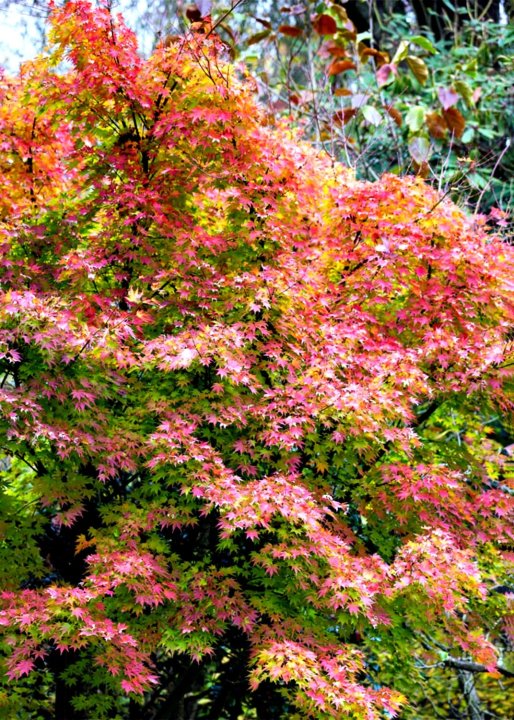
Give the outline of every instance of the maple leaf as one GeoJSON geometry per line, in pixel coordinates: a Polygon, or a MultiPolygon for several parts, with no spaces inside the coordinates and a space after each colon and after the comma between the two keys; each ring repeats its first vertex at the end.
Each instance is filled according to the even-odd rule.
{"type": "Polygon", "coordinates": [[[28,659],[19,662],[7,672],[8,677],[11,679],[22,677],[24,675],[28,675],[34,667],[35,663],[32,659],[28,659]]]}

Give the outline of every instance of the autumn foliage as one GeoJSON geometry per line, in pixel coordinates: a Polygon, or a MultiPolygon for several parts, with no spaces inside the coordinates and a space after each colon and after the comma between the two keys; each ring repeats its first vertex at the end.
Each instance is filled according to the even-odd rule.
{"type": "Polygon", "coordinates": [[[418,664],[463,657],[490,673],[502,672],[495,636],[513,627],[508,595],[490,592],[503,580],[512,534],[512,484],[508,457],[493,436],[495,418],[512,410],[507,336],[514,317],[512,249],[487,233],[486,218],[470,218],[418,179],[387,176],[373,184],[364,183],[282,127],[270,127],[258,108],[243,70],[226,63],[215,33],[195,33],[159,48],[147,62],[139,58],[133,34],[106,10],[71,1],[53,13],[50,53],[24,66],[18,78],[2,78],[0,118],[0,234],[1,450],[7,460],[1,483],[1,628],[9,692],[0,699],[9,708],[27,701],[12,693],[37,674],[55,700],[56,716],[153,718],[193,675],[211,704],[208,717],[249,717],[377,718],[396,713],[408,700],[389,672],[390,657],[400,658],[407,676],[418,664]],[[446,658],[437,657],[438,645],[450,648],[446,658]]]}

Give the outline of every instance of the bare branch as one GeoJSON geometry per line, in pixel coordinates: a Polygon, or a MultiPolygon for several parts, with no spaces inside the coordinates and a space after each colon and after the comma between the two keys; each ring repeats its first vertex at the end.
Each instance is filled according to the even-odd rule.
{"type": "Polygon", "coordinates": [[[496,672],[506,677],[512,678],[514,677],[514,673],[499,665],[496,665],[493,670],[489,669],[485,665],[468,660],[453,657],[449,657],[445,658],[444,663],[447,667],[452,667],[456,669],[474,673],[485,673],[496,672]]]}

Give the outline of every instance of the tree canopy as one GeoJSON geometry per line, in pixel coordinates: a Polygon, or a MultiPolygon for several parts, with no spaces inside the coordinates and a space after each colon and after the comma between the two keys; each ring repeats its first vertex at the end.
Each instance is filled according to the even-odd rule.
{"type": "Polygon", "coordinates": [[[508,651],[514,625],[508,563],[512,561],[514,472],[499,419],[512,413],[513,252],[487,229],[497,216],[470,217],[419,178],[386,175],[374,184],[358,180],[353,173],[260,110],[245,69],[227,61],[217,34],[202,26],[160,45],[148,61],[138,55],[134,34],[107,9],[74,0],[51,14],[50,51],[1,81],[0,159],[0,330],[1,564],[0,623],[7,684],[0,704],[12,717],[73,718],[259,718],[382,718],[405,712],[432,666],[509,679],[508,651]]]}

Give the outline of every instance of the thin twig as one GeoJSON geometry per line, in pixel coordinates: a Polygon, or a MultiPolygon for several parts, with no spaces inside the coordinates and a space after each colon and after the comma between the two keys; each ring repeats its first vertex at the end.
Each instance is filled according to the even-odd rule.
{"type": "Polygon", "coordinates": [[[245,0],[236,0],[236,2],[231,6],[229,10],[224,13],[211,27],[209,31],[206,35],[207,39],[225,19],[232,14],[237,7],[245,2],[245,0]]]}

